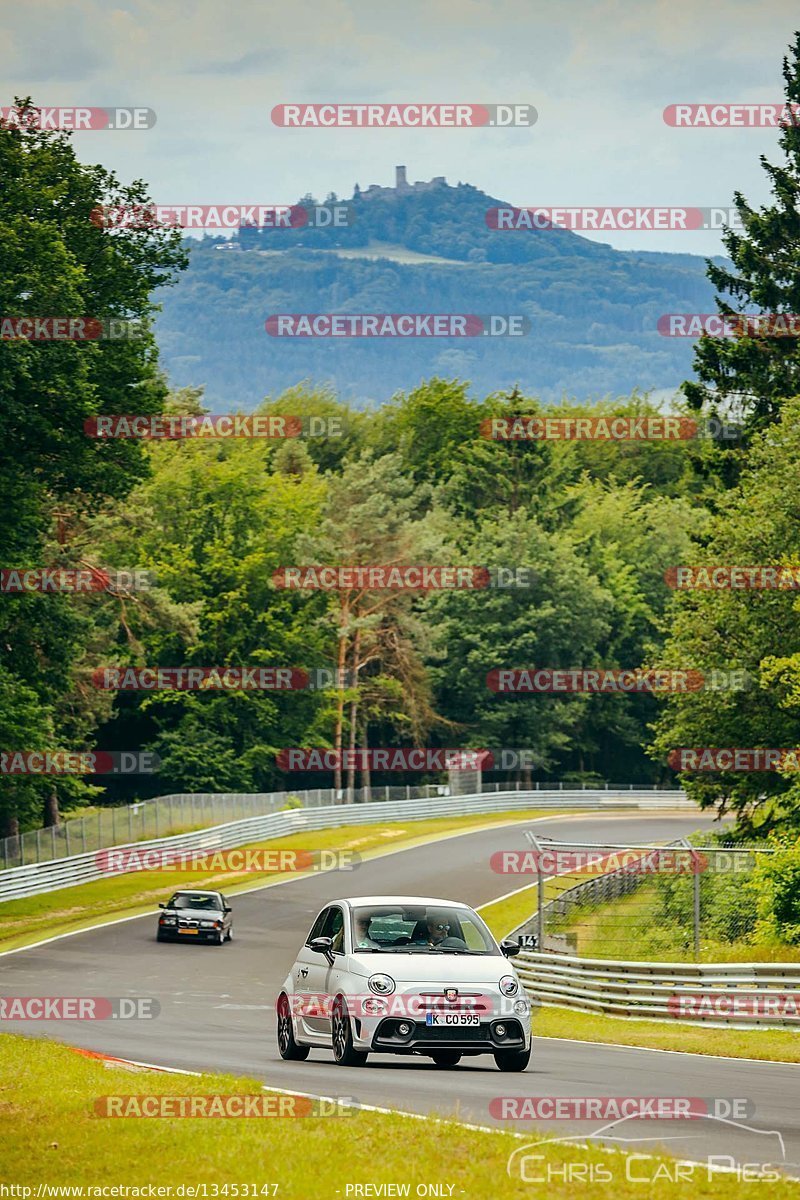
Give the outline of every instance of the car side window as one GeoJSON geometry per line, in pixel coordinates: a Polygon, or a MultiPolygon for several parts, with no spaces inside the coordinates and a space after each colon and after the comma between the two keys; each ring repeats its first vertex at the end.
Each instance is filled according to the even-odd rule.
{"type": "Polygon", "coordinates": [[[341,953],[344,949],[344,918],[343,911],[337,906],[332,906],[330,910],[324,926],[322,936],[329,936],[332,940],[332,948],[333,953],[341,953]]]}
{"type": "Polygon", "coordinates": [[[306,945],[309,945],[313,939],[319,936],[323,936],[323,927],[329,915],[332,911],[329,907],[321,911],[313,924],[306,940],[306,945]]]}

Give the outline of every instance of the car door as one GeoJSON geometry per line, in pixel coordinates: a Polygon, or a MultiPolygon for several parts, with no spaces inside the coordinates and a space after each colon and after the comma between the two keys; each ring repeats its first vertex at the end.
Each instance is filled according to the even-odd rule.
{"type": "Polygon", "coordinates": [[[223,913],[222,917],[223,923],[223,930],[227,937],[227,935],[232,925],[232,914],[224,911],[230,905],[226,897],[220,893],[220,898],[223,908],[223,913]]]}
{"type": "Polygon", "coordinates": [[[299,952],[292,970],[293,995],[290,1000],[296,1014],[296,1024],[305,1036],[319,1037],[321,1028],[317,1002],[324,985],[320,967],[325,961],[320,955],[310,949],[310,942],[315,938],[322,935],[331,909],[327,906],[316,917],[304,943],[299,952]]]}
{"type": "Polygon", "coordinates": [[[326,909],[322,920],[312,928],[304,948],[308,951],[307,974],[304,979],[305,989],[310,999],[320,1001],[316,1007],[309,1007],[305,1025],[309,1035],[330,1039],[330,1006],[332,1002],[332,979],[344,957],[344,911],[340,905],[334,904],[326,909]],[[331,967],[324,955],[309,950],[308,945],[312,937],[331,937],[335,966],[331,967]]]}

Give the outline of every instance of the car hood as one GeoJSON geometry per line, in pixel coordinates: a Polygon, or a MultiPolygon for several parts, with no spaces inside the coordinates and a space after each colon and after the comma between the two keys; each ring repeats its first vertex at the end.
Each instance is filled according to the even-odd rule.
{"type": "Polygon", "coordinates": [[[193,909],[180,908],[182,909],[166,908],[163,913],[184,918],[203,920],[219,920],[224,915],[221,910],[193,909]]]}
{"type": "Polygon", "coordinates": [[[350,955],[350,971],[354,974],[366,977],[378,973],[386,973],[399,983],[479,983],[485,985],[497,984],[503,976],[514,974],[514,970],[508,959],[500,955],[472,956],[441,953],[399,954],[386,953],[360,954],[350,955]]]}

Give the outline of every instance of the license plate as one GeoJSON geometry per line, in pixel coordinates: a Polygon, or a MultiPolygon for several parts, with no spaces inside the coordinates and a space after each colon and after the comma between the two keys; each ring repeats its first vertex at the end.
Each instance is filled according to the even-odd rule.
{"type": "Polygon", "coordinates": [[[453,1012],[440,1012],[434,1013],[428,1012],[426,1015],[426,1026],[478,1026],[480,1023],[480,1017],[476,1014],[453,1012]]]}
{"type": "Polygon", "coordinates": [[[179,934],[188,935],[197,935],[199,931],[198,929],[178,929],[179,934]]]}

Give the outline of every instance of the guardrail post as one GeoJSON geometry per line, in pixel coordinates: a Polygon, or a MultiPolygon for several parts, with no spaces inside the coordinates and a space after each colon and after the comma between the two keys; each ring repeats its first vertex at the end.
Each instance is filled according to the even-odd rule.
{"type": "Polygon", "coordinates": [[[693,875],[693,915],[694,937],[694,953],[695,961],[699,961],[700,953],[700,945],[699,941],[700,931],[700,883],[699,862],[696,860],[693,875]]]}

